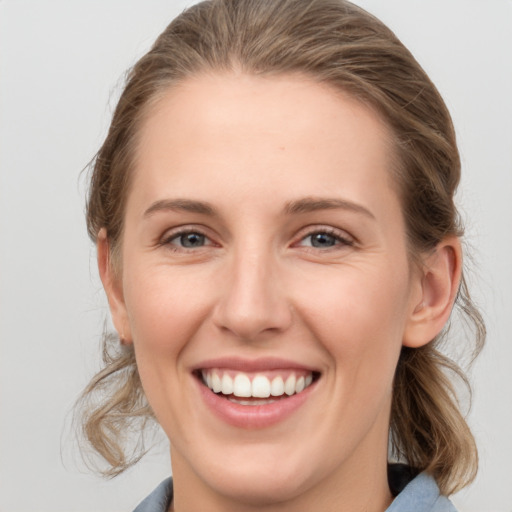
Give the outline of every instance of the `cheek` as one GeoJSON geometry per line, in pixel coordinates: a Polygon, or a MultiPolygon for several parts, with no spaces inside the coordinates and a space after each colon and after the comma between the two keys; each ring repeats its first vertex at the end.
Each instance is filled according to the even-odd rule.
{"type": "Polygon", "coordinates": [[[175,432],[177,427],[175,421],[187,406],[181,391],[186,385],[182,353],[195,337],[206,313],[204,300],[196,286],[187,285],[179,279],[170,278],[170,272],[164,268],[150,269],[146,267],[143,272],[138,272],[132,268],[132,275],[144,277],[132,280],[125,291],[126,305],[131,327],[138,370],[144,391],[158,421],[167,432],[175,432]]]}
{"type": "Polygon", "coordinates": [[[186,272],[171,272],[163,265],[155,268],[147,266],[141,272],[136,268],[132,267],[132,275],[138,277],[130,280],[125,290],[126,305],[135,344],[156,351],[160,356],[164,353],[180,351],[181,345],[195,330],[206,314],[207,304],[205,289],[197,281],[197,276],[188,276],[186,272]]]}
{"type": "Polygon", "coordinates": [[[144,272],[139,272],[132,266],[132,276],[143,276],[142,278],[132,279],[129,286],[125,289],[125,299],[132,332],[134,346],[139,374],[145,393],[160,424],[167,424],[169,418],[178,417],[178,412],[184,407],[181,394],[174,391],[183,389],[187,373],[183,371],[183,359],[182,354],[197,334],[206,314],[206,302],[199,286],[191,286],[189,278],[180,279],[172,278],[170,271],[163,266],[155,269],[145,267],[144,272]],[[162,416],[162,411],[168,411],[162,416]]]}
{"type": "Polygon", "coordinates": [[[383,377],[390,383],[400,351],[407,317],[408,291],[408,281],[406,275],[396,275],[390,268],[386,273],[376,268],[367,267],[364,271],[355,267],[342,269],[338,272],[331,272],[330,278],[311,280],[302,291],[303,316],[309,328],[321,342],[342,376],[350,375],[353,382],[382,383],[383,377]],[[320,287],[318,283],[329,283],[320,287]]]}

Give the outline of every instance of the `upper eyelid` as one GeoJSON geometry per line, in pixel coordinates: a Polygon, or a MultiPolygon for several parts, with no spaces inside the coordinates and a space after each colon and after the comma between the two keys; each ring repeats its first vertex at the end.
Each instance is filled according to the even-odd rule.
{"type": "Polygon", "coordinates": [[[161,238],[165,238],[169,236],[175,236],[183,233],[196,232],[208,236],[207,231],[212,231],[200,224],[184,224],[182,225],[176,226],[166,229],[162,234],[161,238]]]}
{"type": "Polygon", "coordinates": [[[296,237],[296,240],[299,241],[307,237],[317,233],[326,233],[335,237],[356,243],[358,239],[346,230],[326,225],[312,225],[303,228],[299,231],[296,237]]]}
{"type": "Polygon", "coordinates": [[[215,243],[212,238],[207,229],[198,225],[183,225],[177,227],[171,228],[167,230],[159,237],[158,242],[159,244],[163,245],[168,243],[172,240],[184,234],[191,233],[195,233],[199,234],[203,236],[213,243],[215,243]]]}

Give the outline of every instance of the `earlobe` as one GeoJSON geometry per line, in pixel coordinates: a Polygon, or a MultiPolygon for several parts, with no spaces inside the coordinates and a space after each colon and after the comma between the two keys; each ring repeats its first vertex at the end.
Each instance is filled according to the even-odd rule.
{"type": "Polygon", "coordinates": [[[427,344],[439,334],[449,319],[457,294],[461,277],[462,259],[460,240],[453,235],[440,242],[433,252],[427,255],[423,262],[418,284],[419,291],[414,298],[410,314],[404,334],[403,345],[414,348],[427,344]]]}
{"type": "Polygon", "coordinates": [[[130,344],[132,341],[131,331],[124,299],[120,277],[116,275],[111,259],[111,252],[106,231],[103,227],[98,234],[96,246],[97,246],[97,259],[99,272],[102,283],[108,299],[112,320],[123,344],[130,344]]]}

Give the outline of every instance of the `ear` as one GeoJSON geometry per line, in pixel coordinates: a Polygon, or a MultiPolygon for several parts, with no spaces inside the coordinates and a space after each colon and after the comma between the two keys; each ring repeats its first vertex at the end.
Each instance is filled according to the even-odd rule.
{"type": "Polygon", "coordinates": [[[403,345],[408,347],[417,348],[428,343],[439,334],[449,318],[458,292],[461,277],[462,261],[461,245],[458,237],[450,236],[440,242],[433,252],[427,255],[419,271],[417,286],[413,294],[412,310],[408,320],[404,334],[403,345]]]}
{"type": "Polygon", "coordinates": [[[123,344],[128,344],[132,342],[132,338],[130,324],[124,300],[121,278],[116,273],[111,258],[110,245],[107,236],[106,231],[103,227],[99,233],[97,239],[97,258],[100,277],[108,299],[112,320],[123,344]]]}

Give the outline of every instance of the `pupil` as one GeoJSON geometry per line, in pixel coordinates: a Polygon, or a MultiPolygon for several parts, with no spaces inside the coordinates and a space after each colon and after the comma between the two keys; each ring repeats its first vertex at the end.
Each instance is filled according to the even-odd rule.
{"type": "Polygon", "coordinates": [[[318,233],[312,236],[312,245],[315,247],[330,247],[334,245],[335,245],[335,240],[333,236],[325,233],[318,233]]]}
{"type": "Polygon", "coordinates": [[[198,247],[204,245],[204,235],[203,235],[196,233],[186,233],[188,234],[181,235],[181,242],[183,247],[191,248],[196,247],[198,247]]]}

